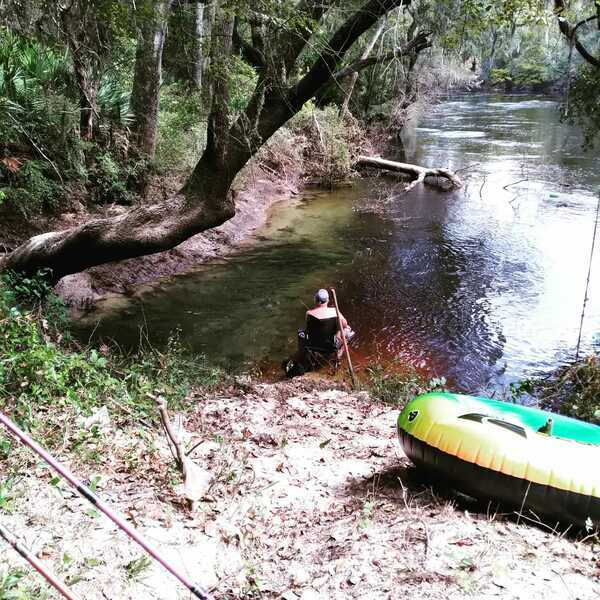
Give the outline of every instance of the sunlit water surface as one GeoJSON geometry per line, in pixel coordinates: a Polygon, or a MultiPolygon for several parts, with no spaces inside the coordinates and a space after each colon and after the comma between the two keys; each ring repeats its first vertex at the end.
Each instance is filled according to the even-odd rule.
{"type": "MultiPolygon", "coordinates": [[[[252,363],[276,363],[293,351],[296,332],[316,287],[336,286],[344,312],[358,333],[354,354],[359,363],[405,361],[433,375],[446,375],[457,389],[490,394],[517,380],[548,371],[575,355],[600,179],[600,166],[582,151],[579,133],[559,123],[557,103],[541,97],[469,95],[440,104],[406,137],[407,161],[459,170],[468,184],[459,191],[445,194],[426,186],[403,195],[392,180],[364,180],[332,193],[309,194],[297,205],[276,210],[258,244],[234,257],[139,292],[131,298],[107,301],[78,324],[81,336],[107,336],[130,348],[139,342],[141,326],[153,343],[163,345],[173,329],[179,327],[184,344],[232,368],[245,368],[252,363]]],[[[600,348],[600,246],[594,260],[581,346],[582,354],[600,348]]]]}

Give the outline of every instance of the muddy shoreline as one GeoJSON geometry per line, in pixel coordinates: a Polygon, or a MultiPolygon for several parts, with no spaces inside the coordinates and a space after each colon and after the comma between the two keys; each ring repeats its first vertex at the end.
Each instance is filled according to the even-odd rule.
{"type": "Polygon", "coordinates": [[[238,188],[233,190],[236,204],[236,216],[217,228],[196,235],[169,251],[101,265],[63,278],[57,284],[55,290],[75,316],[89,310],[101,299],[111,295],[131,295],[139,286],[157,283],[161,279],[182,273],[220,257],[225,257],[251,241],[252,237],[267,221],[273,207],[278,203],[296,197],[304,187],[300,176],[283,178],[259,168],[251,168],[244,175],[238,188]]]}

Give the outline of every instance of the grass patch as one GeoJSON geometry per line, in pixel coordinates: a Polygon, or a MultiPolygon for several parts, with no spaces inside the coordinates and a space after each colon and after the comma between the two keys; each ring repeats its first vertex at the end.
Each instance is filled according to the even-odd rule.
{"type": "Polygon", "coordinates": [[[366,385],[371,397],[387,404],[400,407],[406,404],[420,394],[435,391],[445,391],[446,380],[444,377],[429,379],[410,365],[395,363],[389,365],[378,364],[367,367],[365,371],[368,377],[366,385]]]}
{"type": "Polygon", "coordinates": [[[50,592],[36,584],[31,585],[29,582],[30,578],[27,575],[26,571],[19,569],[0,569],[0,600],[46,600],[51,598],[50,592]]]}
{"type": "MultiPolygon", "coordinates": [[[[116,425],[144,423],[156,424],[157,420],[154,396],[163,395],[173,410],[185,408],[194,389],[216,387],[222,380],[222,372],[208,364],[204,356],[186,355],[175,336],[163,352],[149,347],[130,355],[104,345],[99,348],[79,346],[69,335],[64,307],[41,278],[19,279],[14,276],[3,276],[0,280],[0,408],[10,414],[15,421],[47,446],[61,445],[75,449],[90,448],[88,437],[98,435],[97,428],[64,427],[104,409],[116,425]]],[[[9,456],[14,443],[0,432],[0,460],[9,456]]]]}

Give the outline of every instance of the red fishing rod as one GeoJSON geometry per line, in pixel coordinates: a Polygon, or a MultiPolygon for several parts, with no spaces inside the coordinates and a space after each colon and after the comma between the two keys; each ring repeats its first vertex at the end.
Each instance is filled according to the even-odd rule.
{"type": "Polygon", "coordinates": [[[42,563],[8,530],[0,524],[0,537],[4,539],[18,553],[28,562],[63,596],[69,600],[80,600],[79,597],[73,594],[66,585],[51,572],[45,569],[42,563]]]}
{"type": "Polygon", "coordinates": [[[114,511],[71,473],[65,466],[58,462],[5,415],[0,410],[0,424],[4,425],[11,433],[32,450],[64,478],[87,500],[103,513],[185,586],[193,595],[202,600],[211,600],[210,594],[201,587],[195,584],[177,568],[159,554],[124,518],[114,511]]]}

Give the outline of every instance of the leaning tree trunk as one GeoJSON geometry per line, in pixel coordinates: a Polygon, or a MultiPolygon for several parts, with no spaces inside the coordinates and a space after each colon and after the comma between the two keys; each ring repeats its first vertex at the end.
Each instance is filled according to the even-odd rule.
{"type": "Polygon", "coordinates": [[[150,159],[154,158],[156,146],[156,138],[163,50],[166,34],[169,11],[172,4],[171,0],[160,0],[156,2],[149,0],[145,0],[138,5],[142,11],[142,21],[139,28],[134,77],[131,99],[131,108],[134,118],[133,130],[136,150],[141,155],[150,159]]]}

